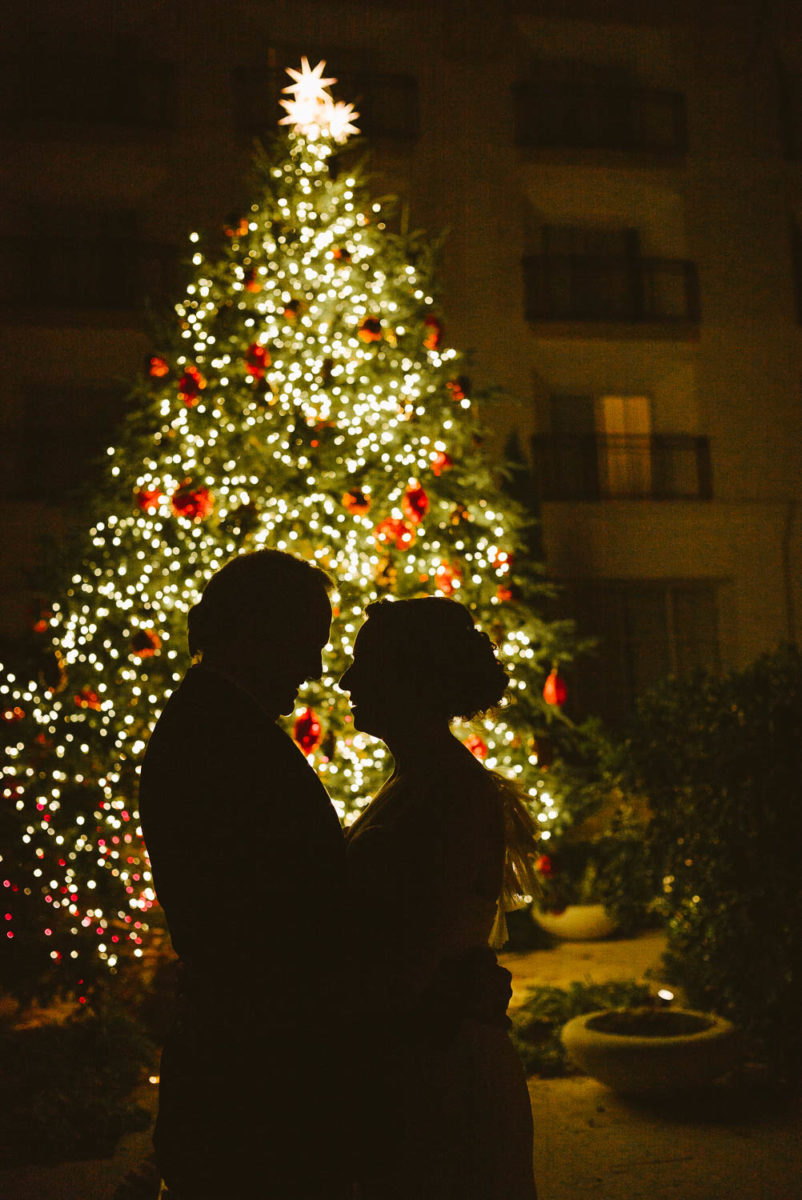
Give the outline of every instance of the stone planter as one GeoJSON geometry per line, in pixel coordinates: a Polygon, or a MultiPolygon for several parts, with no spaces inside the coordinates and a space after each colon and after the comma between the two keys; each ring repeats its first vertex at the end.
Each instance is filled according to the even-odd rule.
{"type": "Polygon", "coordinates": [[[547,932],[565,940],[598,940],[610,936],[616,929],[616,924],[601,904],[581,904],[567,906],[562,912],[556,913],[538,910],[535,906],[531,909],[534,920],[547,932]]]}
{"type": "Polygon", "coordinates": [[[561,1035],[568,1057],[585,1072],[617,1092],[634,1094],[664,1092],[696,1087],[710,1083],[734,1066],[739,1056],[739,1040],[736,1028],[728,1021],[712,1014],[682,1009],[661,1010],[623,1009],[597,1012],[576,1017],[564,1026],[561,1035]],[[620,1032],[622,1018],[633,1032],[620,1032]]]}

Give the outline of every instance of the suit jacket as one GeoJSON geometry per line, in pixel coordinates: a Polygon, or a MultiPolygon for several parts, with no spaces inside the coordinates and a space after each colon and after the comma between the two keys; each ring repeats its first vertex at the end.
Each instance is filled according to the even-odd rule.
{"type": "Polygon", "coordinates": [[[301,1015],[298,1007],[308,1001],[310,984],[320,1000],[320,988],[342,962],[345,853],[340,825],[326,792],[296,745],[243,690],[214,671],[193,666],[166,705],[153,731],[141,769],[140,814],[157,896],[165,912],[174,949],[188,969],[189,977],[204,986],[258,994],[260,1005],[301,1015]]]}

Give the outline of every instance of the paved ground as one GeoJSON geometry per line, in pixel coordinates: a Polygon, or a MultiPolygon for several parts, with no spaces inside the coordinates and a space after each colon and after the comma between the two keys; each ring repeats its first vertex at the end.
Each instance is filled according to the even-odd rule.
{"type": "Polygon", "coordinates": [[[749,1095],[731,1096],[712,1090],[702,1101],[645,1106],[623,1101],[592,1080],[577,1078],[529,1081],[535,1126],[536,1173],[541,1200],[741,1200],[800,1200],[802,1196],[802,1116],[798,1103],[793,1111],[774,1111],[750,1101],[749,1095]]]}
{"type": "MultiPolygon", "coordinates": [[[[756,1086],[714,1087],[697,1098],[647,1103],[623,1100],[590,1078],[576,1077],[552,1080],[532,1079],[529,1084],[535,1127],[535,1158],[540,1200],[802,1200],[802,1104],[782,1108],[756,1086]]],[[[658,987],[663,935],[651,932],[633,939],[580,943],[564,943],[551,950],[505,956],[504,963],[513,972],[513,1005],[520,1003],[531,983],[566,984],[574,980],[642,979],[650,967],[658,977],[647,982],[658,987]]]]}
{"type": "MultiPolygon", "coordinates": [[[[696,1099],[647,1104],[621,1100],[591,1079],[577,1078],[529,1081],[535,1125],[535,1156],[541,1200],[802,1200],[802,1106],[776,1107],[756,1088],[716,1087],[696,1099]]],[[[649,967],[658,967],[663,942],[660,934],[650,933],[631,940],[590,943],[564,943],[552,949],[504,957],[513,975],[514,1003],[520,1003],[529,984],[641,978],[649,967]]],[[[123,1138],[113,1159],[0,1172],[0,1200],[111,1200],[118,1184],[149,1152],[148,1133],[123,1138]]]]}

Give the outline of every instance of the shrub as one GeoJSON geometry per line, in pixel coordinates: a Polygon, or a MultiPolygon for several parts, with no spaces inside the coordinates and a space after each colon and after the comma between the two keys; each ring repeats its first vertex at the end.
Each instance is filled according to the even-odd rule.
{"type": "MultiPolygon", "coordinates": [[[[644,831],[650,815],[641,801],[623,792],[609,763],[615,762],[615,747],[599,723],[587,721],[576,733],[577,752],[570,758],[555,762],[549,770],[546,788],[556,801],[553,810],[544,805],[546,815],[552,819],[541,822],[540,854],[536,862],[540,892],[534,900],[539,909],[558,912],[572,904],[602,904],[625,935],[654,921],[654,901],[659,889],[659,879],[645,847],[644,831]]],[[[541,804],[546,793],[541,791],[541,804]]]]}
{"type": "Polygon", "coordinates": [[[0,1139],[0,1159],[4,1164],[57,1162],[66,1159],[102,1157],[111,1154],[121,1134],[148,1126],[151,1114],[131,1099],[131,1092],[156,1061],[156,1050],[137,1024],[124,1014],[81,1014],[64,1022],[0,1030],[0,1057],[4,1066],[0,1080],[0,1111],[4,1112],[0,1139]]]}
{"type": "Polygon", "coordinates": [[[663,876],[662,906],[668,919],[667,971],[695,1007],[711,1008],[742,1027],[760,1058],[788,1076],[802,1061],[802,889],[799,882],[802,847],[802,658],[797,648],[786,646],[721,679],[701,674],[688,681],[669,681],[643,699],[621,750],[619,764],[623,785],[643,791],[653,815],[646,832],[650,851],[663,876]]]}

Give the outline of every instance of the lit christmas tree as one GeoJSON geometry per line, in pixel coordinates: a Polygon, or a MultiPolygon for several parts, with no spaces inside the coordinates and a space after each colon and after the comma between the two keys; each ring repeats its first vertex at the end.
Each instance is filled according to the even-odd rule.
{"type": "Polygon", "coordinates": [[[136,815],[137,768],[160,708],[187,668],[186,614],[211,574],[236,553],[271,546],[309,558],[335,577],[335,618],[324,679],[307,687],[288,727],[329,790],[345,824],[350,821],[388,771],[383,745],[353,730],[345,697],[335,689],[367,604],[383,595],[443,594],[465,602],[496,643],[513,676],[509,701],[500,714],[457,731],[484,763],[519,781],[547,829],[556,813],[539,775],[536,737],[555,715],[541,694],[552,661],[566,655],[566,627],[536,617],[534,605],[548,592],[537,565],[527,559],[525,512],[503,492],[482,454],[475,403],[456,352],[446,345],[433,283],[431,252],[421,238],[405,239],[388,231],[386,210],[369,198],[358,174],[337,161],[338,148],[356,131],[353,106],[331,100],[321,64],[311,70],[305,59],[283,101],[288,129],[258,166],[261,191],[247,215],[226,230],[226,249],[210,262],[193,233],[193,278],[176,310],[177,326],[157,348],[132,396],[132,412],[98,488],[83,559],[64,594],[37,626],[49,656],[49,674],[26,684],[7,673],[0,698],[6,736],[0,890],[6,984],[45,978],[47,992],[91,984],[101,964],[113,970],[142,955],[159,917],[136,815]]]}

